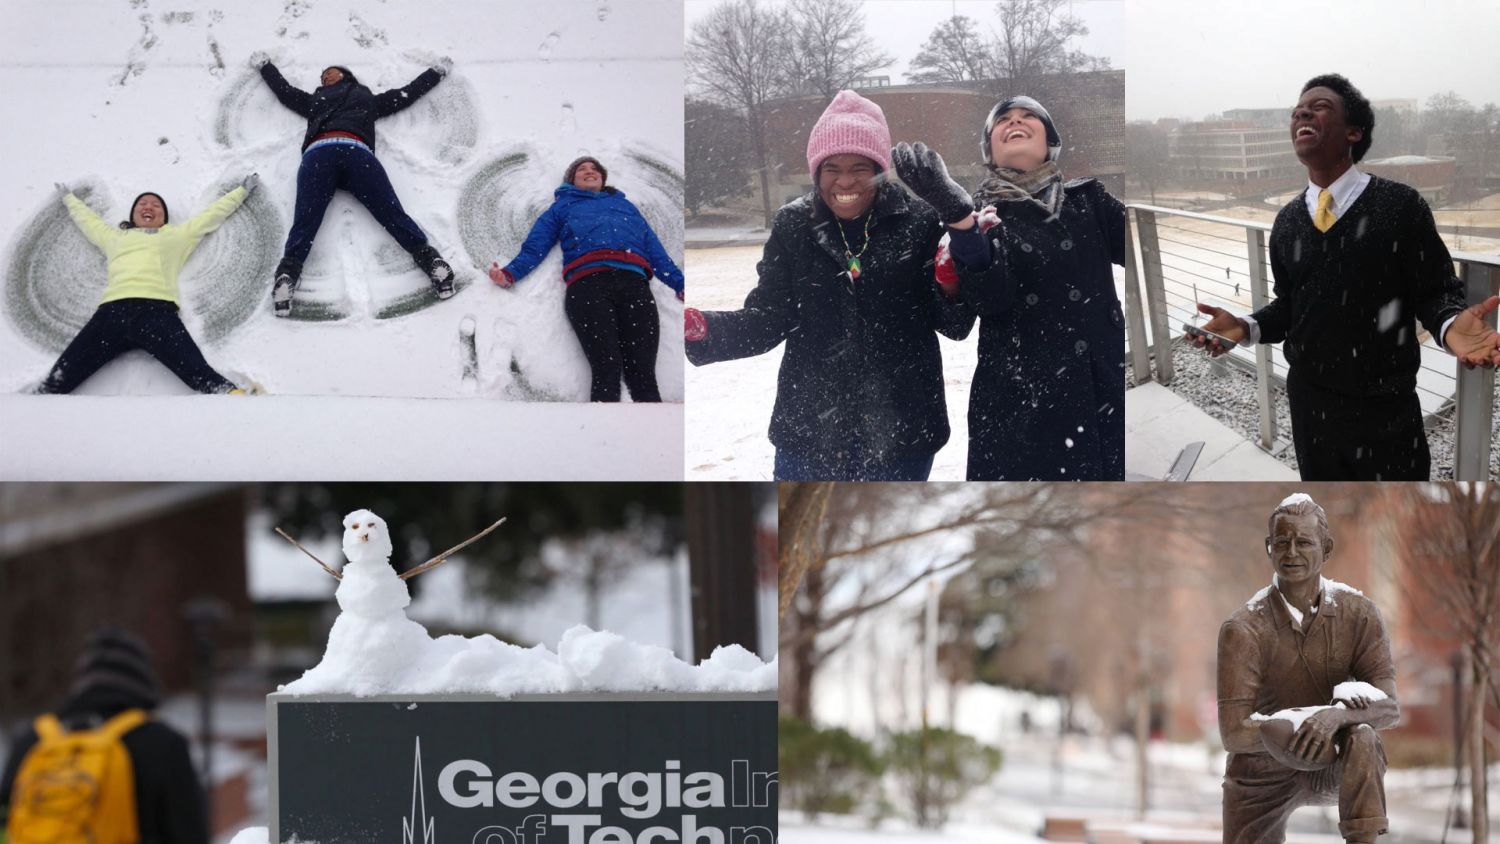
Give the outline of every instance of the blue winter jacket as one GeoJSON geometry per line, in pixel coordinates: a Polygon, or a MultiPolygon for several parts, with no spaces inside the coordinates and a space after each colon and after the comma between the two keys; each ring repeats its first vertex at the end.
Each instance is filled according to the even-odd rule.
{"type": "MultiPolygon", "coordinates": [[[[536,221],[515,257],[505,268],[518,281],[540,264],[555,244],[560,241],[565,267],[570,267],[579,259],[593,252],[625,252],[644,259],[654,275],[675,292],[682,293],[684,276],[639,211],[622,192],[610,187],[597,192],[563,184],[555,190],[553,204],[536,221]]],[[[599,261],[614,266],[631,266],[611,261],[599,261]]],[[[597,265],[584,262],[584,267],[597,265]]]]}

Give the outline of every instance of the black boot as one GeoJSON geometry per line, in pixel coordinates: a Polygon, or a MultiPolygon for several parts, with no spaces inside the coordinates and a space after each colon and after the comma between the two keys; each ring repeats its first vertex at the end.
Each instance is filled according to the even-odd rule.
{"type": "Polygon", "coordinates": [[[454,279],[451,267],[432,246],[425,246],[413,254],[414,261],[429,277],[438,298],[447,299],[454,295],[454,279]]]}
{"type": "Polygon", "coordinates": [[[274,312],[277,317],[286,317],[290,315],[292,298],[299,281],[302,268],[300,263],[290,258],[283,258],[276,269],[272,295],[274,312]]]}

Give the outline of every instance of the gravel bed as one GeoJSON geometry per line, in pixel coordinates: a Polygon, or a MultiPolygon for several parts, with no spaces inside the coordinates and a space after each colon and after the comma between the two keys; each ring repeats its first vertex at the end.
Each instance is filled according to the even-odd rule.
{"type": "MultiPolygon", "coordinates": [[[[1218,421],[1252,441],[1259,438],[1259,415],[1254,374],[1238,366],[1209,358],[1206,354],[1179,341],[1172,346],[1175,375],[1169,389],[1186,399],[1218,421]]],[[[1452,479],[1456,426],[1452,409],[1429,421],[1427,436],[1432,457],[1433,480],[1452,479]]],[[[1297,468],[1295,452],[1291,445],[1291,429],[1284,387],[1273,383],[1272,398],[1276,413],[1277,437],[1275,457],[1293,469],[1297,468]]],[[[1500,380],[1498,378],[1492,426],[1492,446],[1490,458],[1490,477],[1500,479],[1500,380]]],[[[1127,384],[1135,383],[1128,361],[1126,367],[1127,384]]]]}

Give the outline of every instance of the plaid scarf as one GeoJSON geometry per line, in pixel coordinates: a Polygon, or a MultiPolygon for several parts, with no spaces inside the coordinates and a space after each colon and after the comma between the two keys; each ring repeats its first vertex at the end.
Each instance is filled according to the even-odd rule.
{"type": "Polygon", "coordinates": [[[1030,171],[1024,171],[992,166],[991,173],[979,186],[973,196],[977,208],[1005,202],[1031,201],[1047,212],[1047,220],[1054,220],[1059,214],[1064,195],[1061,173],[1055,161],[1049,161],[1030,171]]]}

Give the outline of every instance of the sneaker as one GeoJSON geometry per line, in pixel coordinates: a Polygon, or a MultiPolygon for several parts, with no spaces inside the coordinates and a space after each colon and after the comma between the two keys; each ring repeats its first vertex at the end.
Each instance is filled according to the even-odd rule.
{"type": "Polygon", "coordinates": [[[453,296],[455,292],[453,273],[450,266],[442,258],[434,258],[428,266],[427,271],[438,298],[447,299],[453,296]]]}
{"type": "Polygon", "coordinates": [[[283,273],[277,276],[273,288],[272,297],[275,316],[280,317],[286,317],[290,315],[292,298],[298,281],[289,274],[283,273]]]}

